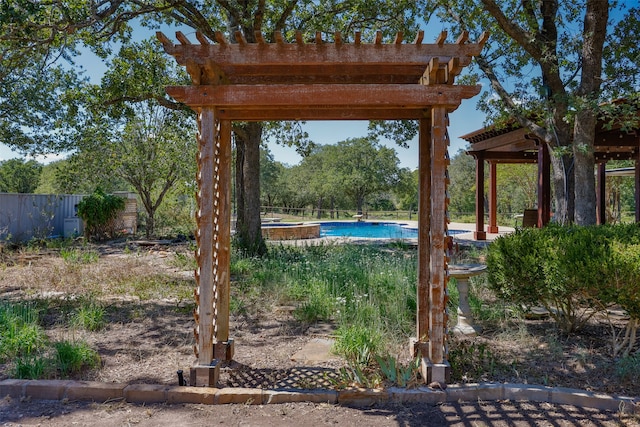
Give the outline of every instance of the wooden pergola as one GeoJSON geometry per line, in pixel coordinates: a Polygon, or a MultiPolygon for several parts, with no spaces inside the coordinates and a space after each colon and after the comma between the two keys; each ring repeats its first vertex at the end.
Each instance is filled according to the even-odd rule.
{"type": "MultiPolygon", "coordinates": [[[[550,179],[551,167],[549,145],[520,125],[513,125],[502,128],[489,127],[478,130],[460,137],[470,143],[470,149],[466,152],[476,159],[476,229],[473,237],[478,240],[485,240],[487,233],[498,233],[497,218],[497,165],[501,163],[537,163],[538,171],[537,209],[538,213],[537,226],[542,227],[551,220],[551,190],[550,179]],[[489,223],[485,231],[484,218],[484,199],[485,161],[489,166],[489,223]]],[[[597,217],[599,225],[606,223],[606,163],[611,160],[635,160],[635,220],[640,223],[640,135],[638,130],[626,130],[618,126],[609,127],[602,122],[598,122],[594,144],[594,153],[597,166],[597,217]]]]}
{"type": "Polygon", "coordinates": [[[256,43],[248,43],[240,32],[235,32],[233,43],[218,31],[213,41],[196,32],[197,44],[193,44],[180,31],[175,35],[180,44],[173,44],[163,33],[156,33],[166,52],[187,69],[192,81],[192,86],[167,87],[167,94],[197,111],[198,135],[197,251],[195,331],[197,360],[191,370],[191,385],[214,386],[218,377],[218,362],[233,359],[234,348],[229,329],[230,253],[231,121],[302,120],[390,120],[411,119],[419,121],[419,179],[420,183],[417,333],[412,341],[411,352],[422,357],[422,372],[424,380],[446,382],[448,371],[446,343],[447,227],[448,113],[456,109],[462,101],[479,94],[480,86],[454,85],[455,78],[481,50],[487,38],[484,34],[477,43],[468,43],[468,34],[461,35],[455,43],[445,43],[446,33],[442,33],[434,44],[423,44],[423,32],[411,43],[403,43],[402,34],[397,34],[393,43],[382,43],[382,33],[378,32],[371,43],[365,43],[357,31],[352,42],[346,42],[340,33],[334,33],[333,42],[324,41],[320,32],[307,41],[299,31],[292,42],[287,42],[279,32],[274,33],[272,42],[267,42],[261,33],[255,33],[256,43]]]}

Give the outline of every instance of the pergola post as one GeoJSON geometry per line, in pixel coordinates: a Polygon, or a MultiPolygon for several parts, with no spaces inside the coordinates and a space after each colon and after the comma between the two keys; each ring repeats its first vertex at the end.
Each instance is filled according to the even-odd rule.
{"type": "Polygon", "coordinates": [[[233,356],[233,342],[229,340],[230,230],[230,179],[231,129],[230,122],[217,120],[214,108],[202,108],[198,113],[198,154],[197,159],[198,167],[197,178],[198,190],[197,194],[198,210],[196,214],[197,229],[196,234],[197,245],[196,258],[198,266],[195,274],[197,287],[195,291],[196,307],[194,314],[196,325],[194,332],[196,344],[195,352],[197,360],[190,373],[190,385],[203,386],[215,386],[219,375],[218,360],[230,360],[233,356]]]}
{"type": "Polygon", "coordinates": [[[449,140],[447,130],[448,119],[446,109],[437,105],[431,109],[432,116],[431,147],[431,166],[430,170],[431,178],[430,226],[431,230],[430,241],[430,260],[431,282],[429,300],[429,360],[422,359],[425,367],[427,381],[445,383],[449,380],[450,367],[447,361],[446,338],[446,330],[448,319],[448,315],[446,311],[448,274],[445,253],[448,220],[447,167],[449,163],[448,150],[449,140]]]}
{"type": "MultiPolygon", "coordinates": [[[[419,122],[419,142],[418,147],[419,153],[419,180],[418,235],[418,261],[417,284],[417,335],[411,349],[412,356],[428,357],[429,353],[430,285],[431,280],[430,267],[430,253],[431,186],[431,120],[422,118],[419,122]]],[[[422,374],[426,379],[426,371],[422,374]]]]}
{"type": "Polygon", "coordinates": [[[477,153],[474,155],[476,162],[476,229],[474,233],[474,240],[486,240],[486,233],[484,229],[484,157],[482,153],[477,153]]]}
{"type": "Polygon", "coordinates": [[[635,219],[636,223],[640,223],[640,149],[638,149],[636,154],[635,163],[634,183],[635,185],[635,219]]]}
{"type": "Polygon", "coordinates": [[[498,233],[499,231],[497,224],[497,162],[489,162],[489,218],[488,233],[498,233]]]}
{"type": "Polygon", "coordinates": [[[550,219],[551,205],[551,185],[550,178],[551,166],[549,148],[545,142],[540,142],[537,155],[538,171],[538,187],[537,191],[538,195],[538,229],[549,223],[550,219]]]}
{"type": "Polygon", "coordinates": [[[606,223],[606,162],[601,162],[597,164],[597,175],[596,198],[596,204],[597,224],[601,225],[606,223]]]}

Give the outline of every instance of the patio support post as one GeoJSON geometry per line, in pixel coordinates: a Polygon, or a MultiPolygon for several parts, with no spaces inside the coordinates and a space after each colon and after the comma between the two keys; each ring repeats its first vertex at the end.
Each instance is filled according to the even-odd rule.
{"type": "Polygon", "coordinates": [[[476,214],[476,230],[474,233],[474,240],[486,240],[486,233],[484,229],[484,157],[483,153],[476,153],[475,157],[476,161],[476,214]]]}
{"type": "Polygon", "coordinates": [[[417,299],[417,334],[410,344],[412,357],[427,357],[429,353],[429,316],[430,310],[429,303],[430,283],[431,279],[430,270],[430,224],[431,202],[431,120],[422,118],[419,122],[419,170],[418,247],[417,299]]]}
{"type": "Polygon", "coordinates": [[[196,325],[194,329],[196,362],[190,373],[190,384],[196,386],[215,386],[219,375],[218,359],[229,360],[233,355],[232,343],[228,338],[229,313],[228,308],[229,297],[230,213],[230,155],[231,147],[230,122],[217,120],[214,107],[200,109],[197,116],[198,128],[197,182],[198,186],[197,198],[198,206],[196,217],[197,226],[196,237],[198,248],[196,252],[197,268],[195,274],[197,286],[195,291],[196,307],[194,314],[196,325]]]}
{"type": "Polygon", "coordinates": [[[601,225],[606,223],[606,162],[601,162],[597,164],[597,189],[596,187],[597,224],[601,225]]]}
{"type": "MultiPolygon", "coordinates": [[[[450,372],[450,367],[447,361],[446,336],[446,328],[448,321],[446,310],[447,298],[447,286],[448,276],[445,249],[447,241],[447,230],[448,218],[447,209],[449,201],[447,191],[447,167],[449,163],[448,150],[449,141],[447,131],[447,124],[448,118],[446,109],[440,106],[432,107],[431,160],[431,185],[430,256],[430,273],[431,277],[429,307],[430,312],[429,325],[429,365],[426,370],[426,378],[428,382],[434,382],[447,383],[450,372]]],[[[427,362],[423,358],[423,365],[427,362]]]]}
{"type": "Polygon", "coordinates": [[[489,174],[490,178],[489,193],[489,220],[488,233],[498,233],[497,218],[497,163],[490,161],[489,164],[489,174]]]}
{"type": "Polygon", "coordinates": [[[551,166],[549,148],[547,144],[543,142],[540,142],[538,152],[538,229],[549,223],[550,219],[551,207],[551,166]]]}
{"type": "Polygon", "coordinates": [[[216,292],[215,296],[216,308],[214,330],[214,358],[228,361],[233,358],[233,341],[229,337],[229,322],[230,284],[231,204],[231,122],[227,120],[220,120],[218,144],[216,146],[216,155],[214,163],[214,167],[217,178],[216,186],[214,187],[217,212],[215,227],[216,237],[214,251],[214,258],[216,262],[215,280],[214,284],[216,292]]]}
{"type": "Polygon", "coordinates": [[[635,172],[634,176],[635,186],[635,219],[636,223],[640,223],[640,149],[638,149],[636,153],[635,166],[635,172]]]}

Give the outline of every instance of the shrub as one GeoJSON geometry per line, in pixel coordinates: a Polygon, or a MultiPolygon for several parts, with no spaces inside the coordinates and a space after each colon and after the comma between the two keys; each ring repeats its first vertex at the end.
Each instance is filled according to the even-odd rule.
{"type": "Polygon", "coordinates": [[[553,224],[541,229],[523,229],[497,239],[489,248],[487,258],[489,286],[503,299],[522,305],[542,305],[548,310],[561,330],[568,333],[579,329],[597,312],[602,312],[611,305],[620,305],[631,315],[631,328],[640,317],[640,231],[639,225],[593,226],[583,227],[575,226],[563,227],[553,224]]]}
{"type": "Polygon", "coordinates": [[[91,195],[82,199],[78,205],[78,215],[83,219],[85,227],[85,236],[88,238],[99,239],[110,238],[114,236],[116,231],[115,226],[118,214],[125,209],[125,200],[121,197],[105,194],[99,187],[91,195]]]}

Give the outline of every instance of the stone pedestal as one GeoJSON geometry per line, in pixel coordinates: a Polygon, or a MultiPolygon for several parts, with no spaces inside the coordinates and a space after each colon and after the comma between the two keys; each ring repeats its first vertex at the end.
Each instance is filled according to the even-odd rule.
{"type": "Polygon", "coordinates": [[[486,270],[486,265],[478,264],[462,264],[458,265],[449,265],[449,276],[456,278],[459,295],[459,303],[457,311],[458,315],[458,320],[456,325],[453,329],[454,334],[472,336],[480,332],[480,328],[473,324],[473,318],[469,304],[468,298],[469,284],[469,279],[474,276],[481,274],[486,270]]]}

